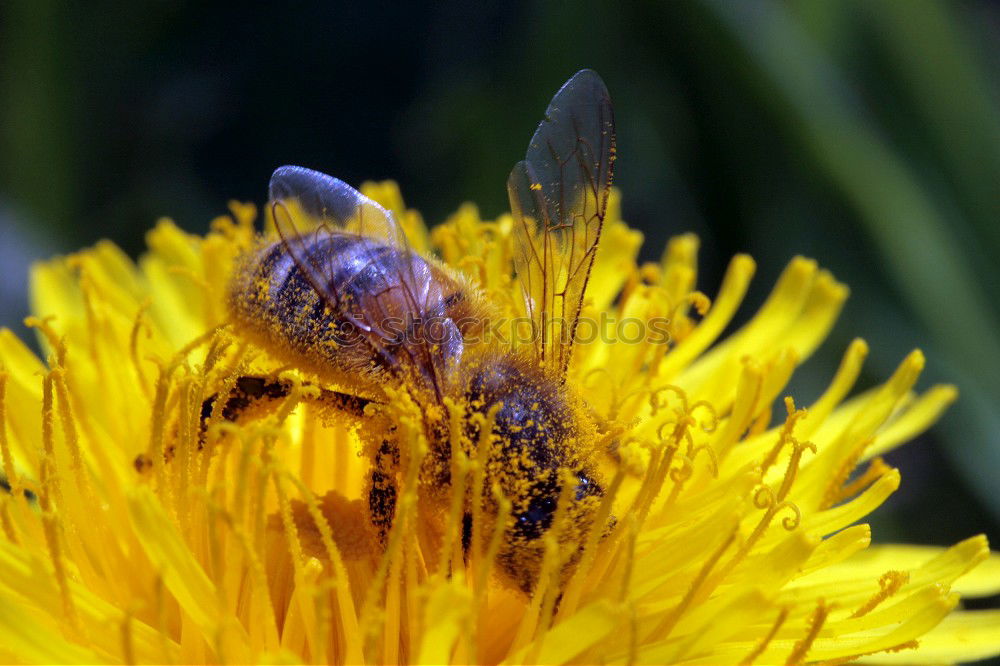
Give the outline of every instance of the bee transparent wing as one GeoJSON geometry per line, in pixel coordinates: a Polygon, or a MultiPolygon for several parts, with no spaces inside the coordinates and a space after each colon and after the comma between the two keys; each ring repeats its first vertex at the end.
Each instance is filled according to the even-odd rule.
{"type": "Polygon", "coordinates": [[[415,334],[413,328],[433,316],[435,306],[444,298],[428,263],[411,250],[399,225],[391,213],[344,182],[320,172],[296,166],[282,166],[273,173],[269,188],[271,209],[275,225],[285,247],[298,269],[327,306],[355,328],[358,343],[369,345],[380,366],[396,372],[415,370],[418,378],[439,393],[446,362],[461,352],[461,339],[456,330],[447,331],[443,341],[415,334]]]}
{"type": "Polygon", "coordinates": [[[309,235],[338,233],[358,236],[408,252],[405,235],[391,213],[344,182],[326,174],[299,166],[281,166],[273,172],[269,185],[269,198],[276,228],[289,250],[298,250],[305,246],[309,235]]]}
{"type": "Polygon", "coordinates": [[[582,70],[569,79],[552,99],[540,124],[529,144],[525,159],[514,167],[508,179],[508,191],[514,220],[515,266],[525,299],[526,310],[535,327],[535,353],[540,363],[563,379],[568,366],[573,341],[606,211],[615,163],[615,130],[612,104],[603,80],[592,70],[582,70]]]}

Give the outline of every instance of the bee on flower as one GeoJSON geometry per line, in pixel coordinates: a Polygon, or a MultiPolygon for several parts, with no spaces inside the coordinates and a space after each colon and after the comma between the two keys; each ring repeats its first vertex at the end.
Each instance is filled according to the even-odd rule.
{"type": "Polygon", "coordinates": [[[148,234],[149,252],[135,264],[109,242],[35,267],[32,294],[44,361],[8,332],[0,333],[0,450],[8,492],[0,493],[0,658],[29,663],[307,662],[312,663],[793,663],[858,660],[928,664],[1000,653],[998,615],[958,609],[959,598],[1000,592],[1000,561],[980,535],[946,549],[872,544],[865,518],[897,489],[901,477],[880,456],[928,427],[957,395],[950,385],[913,392],[925,359],[910,354],[884,385],[849,398],[868,347],[855,340],[822,396],[804,407],[784,393],[790,376],[826,336],[848,290],[810,259],[794,258],[760,311],[736,332],[720,340],[747,290],[755,263],[736,256],[713,299],[696,289],[696,238],[677,236],[657,265],[637,264],[641,236],[620,219],[617,191],[611,188],[616,145],[610,97],[595,73],[584,70],[559,90],[510,180],[511,214],[487,222],[469,205],[429,232],[392,183],[352,187],[315,171],[285,166],[273,174],[263,236],[254,229],[255,207],[235,203],[205,237],[186,235],[166,220],[148,234]],[[666,336],[595,335],[580,344],[580,322],[627,321],[664,324],[666,336]],[[531,334],[508,344],[484,336],[487,319],[519,320],[531,334]]]}
{"type": "MultiPolygon", "coordinates": [[[[590,463],[594,427],[564,383],[570,353],[605,215],[613,173],[615,142],[613,111],[605,85],[595,73],[586,69],[573,76],[554,97],[522,161],[515,166],[508,183],[514,217],[514,251],[524,307],[536,332],[530,355],[472,341],[487,325],[489,310],[483,295],[460,274],[412,250],[393,214],[338,179],[301,167],[281,167],[271,177],[269,207],[280,237],[252,250],[236,274],[228,301],[237,327],[285,361],[309,369],[328,384],[349,387],[351,392],[322,392],[325,403],[360,418],[375,418],[390,399],[382,384],[406,392],[423,414],[418,434],[427,449],[420,457],[420,497],[440,506],[429,515],[445,515],[452,495],[458,453],[481,467],[477,485],[469,487],[461,507],[463,552],[468,552],[475,531],[478,547],[485,548],[499,519],[501,536],[496,558],[500,571],[527,592],[535,586],[545,552],[543,537],[560,514],[556,540],[577,546],[575,554],[560,569],[568,573],[591,529],[605,530],[596,520],[603,492],[590,463]],[[494,492],[511,504],[503,514],[494,492]]],[[[361,427],[367,457],[372,463],[368,508],[382,542],[387,539],[406,466],[394,424],[361,427]]]]}

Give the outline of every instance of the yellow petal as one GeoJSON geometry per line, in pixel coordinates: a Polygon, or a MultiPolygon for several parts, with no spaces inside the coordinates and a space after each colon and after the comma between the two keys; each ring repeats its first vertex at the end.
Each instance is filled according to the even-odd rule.
{"type": "Polygon", "coordinates": [[[235,618],[224,613],[219,606],[216,588],[177,530],[176,524],[166,513],[153,494],[147,488],[139,487],[129,494],[129,508],[132,525],[147,555],[164,582],[183,610],[202,634],[208,644],[213,645],[233,661],[245,661],[249,656],[245,651],[248,640],[245,631],[235,618]],[[227,640],[233,635],[234,640],[227,640]]]}
{"type": "Polygon", "coordinates": [[[905,664],[923,663],[927,664],[969,662],[994,656],[1000,652],[1000,610],[971,612],[957,611],[947,616],[934,628],[919,637],[917,647],[893,653],[880,653],[863,657],[858,661],[864,663],[905,664]]]}
{"type": "MultiPolygon", "coordinates": [[[[873,546],[850,560],[851,577],[877,576],[890,569],[909,570],[920,566],[954,549],[940,547],[903,544],[888,544],[873,546]]],[[[959,576],[951,585],[952,589],[964,596],[975,597],[990,596],[1000,593],[1000,553],[990,553],[988,558],[978,562],[974,567],[959,576]]],[[[979,536],[963,542],[969,550],[978,553],[987,547],[985,537],[979,536]]],[[[831,570],[833,576],[844,575],[844,571],[831,570]]]]}
{"type": "MultiPolygon", "coordinates": [[[[565,664],[573,662],[577,656],[584,653],[608,635],[619,624],[622,612],[609,602],[597,602],[584,607],[568,619],[549,630],[542,639],[544,643],[539,654],[538,663],[551,664],[565,664]]],[[[527,653],[531,652],[535,646],[530,645],[506,659],[504,663],[514,664],[521,663],[527,653]]]]}

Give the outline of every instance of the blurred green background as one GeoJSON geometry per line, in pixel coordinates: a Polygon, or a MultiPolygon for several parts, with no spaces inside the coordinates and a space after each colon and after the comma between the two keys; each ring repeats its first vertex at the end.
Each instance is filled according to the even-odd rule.
{"type": "Polygon", "coordinates": [[[426,4],[303,2],[216,3],[5,0],[0,9],[0,324],[18,328],[26,310],[25,275],[30,260],[110,237],[135,255],[155,218],[166,215],[201,233],[231,198],[261,202],[271,169],[286,162],[308,165],[356,184],[366,179],[395,178],[408,201],[434,223],[468,199],[492,217],[506,208],[505,180],[555,89],[578,68],[591,67],[601,72],[615,100],[619,134],[618,184],[624,192],[624,217],[647,234],[646,258],[656,258],[669,235],[692,230],[703,238],[699,287],[713,295],[730,255],[750,251],[760,267],[745,315],[760,303],[787,260],[796,253],[814,256],[852,287],[852,296],[829,342],[798,374],[793,391],[805,404],[825,386],[850,338],[862,335],[872,346],[865,383],[884,379],[911,348],[922,347],[930,360],[921,387],[945,380],[961,387],[961,398],[934,430],[890,457],[903,471],[904,487],[877,516],[876,538],[942,544],[982,531],[1000,548],[1000,279],[1000,104],[998,100],[1000,6],[989,2],[937,2],[924,0],[603,2],[533,4],[450,0],[426,4]]]}

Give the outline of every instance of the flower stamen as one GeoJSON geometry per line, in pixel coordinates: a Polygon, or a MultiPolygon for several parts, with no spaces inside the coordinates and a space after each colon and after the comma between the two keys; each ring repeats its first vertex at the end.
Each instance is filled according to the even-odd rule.
{"type": "Polygon", "coordinates": [[[831,506],[839,502],[863,492],[866,488],[886,474],[890,472],[893,468],[887,464],[881,456],[871,460],[865,470],[857,478],[845,485],[839,488],[836,493],[828,497],[824,501],[824,506],[831,506]]]}
{"type": "MultiPolygon", "coordinates": [[[[274,469],[271,475],[278,499],[279,511],[286,541],[290,552],[295,586],[286,613],[282,635],[282,645],[287,647],[288,642],[294,635],[293,629],[301,624],[306,616],[312,616],[313,608],[307,608],[305,596],[310,584],[318,575],[318,562],[313,558],[306,558],[293,516],[291,504],[283,486],[282,479],[284,475],[280,470],[274,469]],[[296,614],[300,617],[299,622],[292,622],[296,614]]],[[[309,642],[313,655],[318,653],[313,643],[315,638],[312,632],[305,631],[305,637],[309,642]]]]}
{"type": "MultiPolygon", "coordinates": [[[[477,600],[481,597],[488,573],[496,553],[489,555],[489,549],[493,547],[493,540],[498,538],[496,534],[497,528],[495,524],[487,552],[486,562],[483,561],[482,545],[483,517],[483,507],[485,499],[493,489],[486,486],[486,469],[491,451],[491,441],[497,415],[501,405],[493,405],[486,414],[476,413],[471,416],[479,429],[479,437],[476,449],[476,458],[473,464],[472,490],[474,499],[472,510],[472,554],[471,558],[472,570],[477,572],[471,580],[474,586],[473,595],[477,600]]],[[[510,505],[509,499],[506,504],[510,505]]]]}
{"type": "Polygon", "coordinates": [[[778,501],[783,501],[788,494],[794,482],[802,454],[807,450],[811,451],[813,454],[817,454],[817,447],[811,442],[805,442],[801,443],[794,438],[790,438],[793,445],[793,450],[788,462],[785,474],[776,496],[778,501]]]}
{"type": "Polygon", "coordinates": [[[55,476],[54,425],[55,420],[53,402],[52,378],[51,373],[46,373],[43,379],[42,424],[42,433],[43,455],[41,461],[41,481],[42,491],[38,497],[43,511],[50,511],[56,506],[61,505],[61,489],[55,476]]]}
{"type": "Polygon", "coordinates": [[[601,554],[603,562],[598,557],[598,547],[611,514],[615,498],[625,478],[625,471],[620,467],[608,487],[592,523],[578,565],[566,587],[560,607],[559,618],[567,617],[576,611],[586,582],[594,579],[605,571],[614,550],[610,542],[617,537],[618,530],[607,536],[608,544],[601,554]]]}
{"type": "Polygon", "coordinates": [[[544,545],[545,549],[536,588],[520,622],[511,645],[510,653],[515,654],[527,645],[537,632],[543,602],[549,593],[555,561],[557,558],[558,544],[553,538],[544,538],[544,545]]]}
{"type": "Polygon", "coordinates": [[[570,497],[575,491],[575,476],[568,470],[563,470],[561,487],[556,509],[550,529],[544,536],[545,552],[540,578],[544,576],[546,584],[543,592],[534,593],[543,600],[538,622],[530,635],[534,639],[527,658],[527,663],[536,663],[543,647],[545,635],[551,627],[555,612],[555,605],[561,593],[560,573],[567,557],[571,556],[573,547],[571,543],[564,553],[559,540],[568,526],[570,497]]]}
{"type": "Polygon", "coordinates": [[[873,610],[884,601],[895,594],[909,581],[910,577],[908,572],[891,570],[886,572],[879,578],[878,582],[880,589],[876,594],[850,615],[851,618],[858,618],[867,614],[873,610]]]}
{"type": "Polygon", "coordinates": [[[808,623],[809,627],[808,631],[805,637],[794,644],[793,649],[786,661],[787,664],[800,664],[804,662],[809,650],[825,623],[827,618],[833,607],[827,605],[823,599],[820,599],[808,623]]]}
{"type": "Polygon", "coordinates": [[[0,455],[2,459],[4,475],[12,496],[16,497],[20,495],[21,491],[19,476],[16,471],[8,437],[7,422],[7,405],[6,394],[8,373],[0,366],[0,455]]]}
{"type": "MultiPolygon", "coordinates": [[[[808,415],[807,409],[796,409],[794,401],[790,396],[786,396],[785,401],[785,405],[788,415],[780,431],[778,439],[776,443],[765,457],[761,464],[762,471],[765,472],[776,462],[781,451],[786,443],[790,442],[795,442],[793,435],[794,428],[797,422],[808,415]]],[[[810,445],[813,449],[815,454],[815,446],[810,445]]]]}
{"type": "Polygon", "coordinates": [[[53,440],[53,398],[51,373],[47,373],[43,380],[42,433],[44,454],[41,461],[41,491],[39,499],[43,527],[47,548],[62,602],[64,616],[74,631],[79,632],[81,628],[77,611],[69,585],[69,579],[63,559],[63,551],[60,535],[62,531],[56,508],[61,502],[61,492],[55,469],[55,460],[53,440]]]}
{"type": "Polygon", "coordinates": [[[822,499],[819,508],[824,509],[833,506],[837,501],[850,496],[844,492],[844,485],[866,449],[870,446],[874,438],[869,436],[858,443],[844,459],[832,475],[828,484],[822,495],[822,499]]]}
{"type": "Polygon", "coordinates": [[[741,666],[748,666],[754,663],[757,658],[762,655],[776,635],[787,618],[789,613],[788,607],[782,607],[779,612],[769,631],[757,644],[754,648],[744,659],[739,662],[741,666]]]}
{"type": "Polygon", "coordinates": [[[55,332],[50,323],[56,318],[53,316],[41,317],[29,316],[24,319],[24,325],[29,328],[36,328],[44,335],[45,339],[55,352],[56,361],[55,365],[61,366],[65,366],[65,360],[67,351],[65,340],[55,332]]]}
{"type": "Polygon", "coordinates": [[[126,664],[131,665],[136,663],[132,630],[132,623],[134,615],[134,610],[130,607],[125,610],[122,618],[120,624],[122,647],[122,661],[126,664]]]}
{"type": "Polygon", "coordinates": [[[481,604],[485,602],[488,578],[494,565],[497,554],[502,543],[502,538],[512,510],[512,503],[508,498],[504,497],[497,486],[493,490],[494,498],[498,508],[493,530],[485,554],[481,559],[477,570],[475,592],[476,598],[481,604]]]}
{"type": "Polygon", "coordinates": [[[11,519],[9,508],[11,504],[15,501],[11,496],[5,494],[0,496],[0,524],[8,541],[15,545],[20,543],[15,530],[14,525],[11,519]]]}
{"type": "Polygon", "coordinates": [[[694,600],[716,565],[724,554],[735,541],[737,537],[737,528],[733,527],[729,534],[711,554],[706,560],[692,582],[690,583],[684,596],[675,608],[665,616],[663,620],[645,637],[645,642],[661,641],[668,637],[677,623],[694,600]]]}
{"type": "Polygon", "coordinates": [[[148,399],[151,399],[151,381],[143,367],[139,353],[139,344],[140,332],[144,332],[146,339],[151,339],[153,331],[148,321],[146,314],[152,303],[152,298],[146,298],[140,305],[134,319],[129,338],[129,356],[140,386],[148,399]]]}
{"type": "Polygon", "coordinates": [[[463,557],[460,535],[463,509],[465,501],[467,477],[472,466],[462,447],[463,418],[465,414],[465,407],[447,398],[444,401],[449,417],[449,434],[451,453],[450,457],[451,469],[451,503],[449,508],[441,554],[438,563],[438,575],[444,577],[455,571],[456,563],[461,562],[463,557]]]}
{"type": "MultiPolygon", "coordinates": [[[[293,482],[305,500],[307,510],[320,535],[322,545],[333,570],[333,582],[337,598],[339,615],[342,623],[342,629],[347,642],[347,655],[360,654],[360,644],[355,644],[358,633],[358,618],[350,591],[349,580],[342,554],[336,544],[330,524],[321,510],[316,495],[300,479],[286,471],[282,471],[283,475],[293,482]]],[[[277,467],[279,463],[269,456],[271,466],[277,467]]]]}

